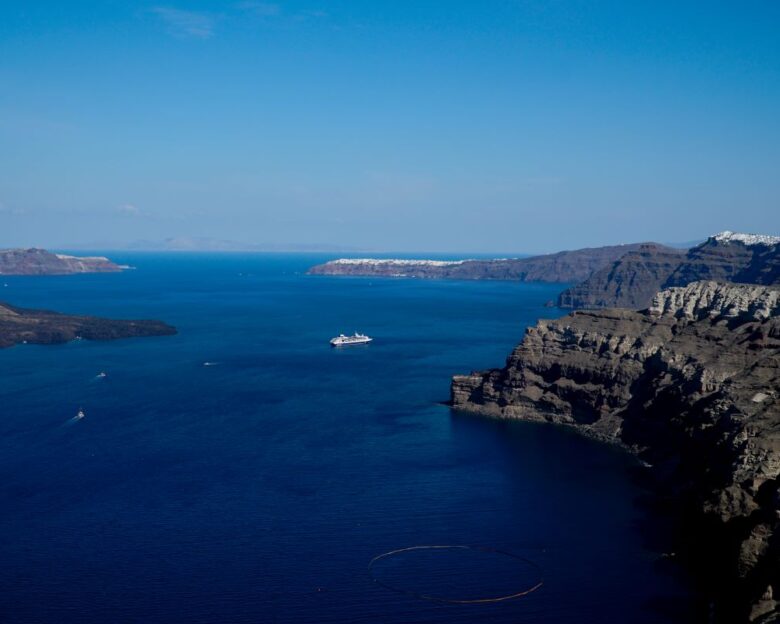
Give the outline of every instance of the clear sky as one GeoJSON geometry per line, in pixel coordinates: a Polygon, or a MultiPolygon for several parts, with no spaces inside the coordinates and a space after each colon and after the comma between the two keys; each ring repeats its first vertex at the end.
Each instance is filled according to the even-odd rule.
{"type": "Polygon", "coordinates": [[[389,251],[534,252],[640,240],[689,241],[723,229],[780,234],[780,2],[655,1],[387,0],[256,2],[178,0],[168,3],[1,0],[0,5],[0,246],[85,244],[179,237],[209,237],[268,244],[333,244],[389,251]]]}

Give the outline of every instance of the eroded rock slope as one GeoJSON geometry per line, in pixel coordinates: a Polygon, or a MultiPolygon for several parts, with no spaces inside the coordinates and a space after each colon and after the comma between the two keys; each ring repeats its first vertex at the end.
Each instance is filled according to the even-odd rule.
{"type": "Polygon", "coordinates": [[[694,565],[712,587],[720,622],[773,621],[780,616],[774,597],[780,595],[780,375],[780,291],[776,288],[702,281],[660,292],[645,311],[614,309],[573,313],[555,321],[541,321],[529,330],[510,356],[504,368],[454,377],[450,391],[453,408],[494,416],[564,424],[590,436],[629,447],[651,466],[662,491],[676,499],[690,518],[689,546],[694,565]]]}
{"type": "Polygon", "coordinates": [[[686,285],[695,281],[708,280],[769,285],[780,285],[780,237],[737,233],[726,231],[710,237],[704,242],[683,253],[657,246],[645,245],[640,249],[626,254],[607,267],[595,272],[584,281],[562,292],[557,300],[560,307],[575,309],[618,307],[637,309],[647,307],[655,293],[665,288],[686,285]]]}

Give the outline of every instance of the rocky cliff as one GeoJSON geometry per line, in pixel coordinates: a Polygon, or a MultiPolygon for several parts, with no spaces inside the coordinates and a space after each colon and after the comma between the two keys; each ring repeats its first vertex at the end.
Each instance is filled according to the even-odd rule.
{"type": "Polygon", "coordinates": [[[681,264],[667,280],[664,286],[682,286],[697,280],[708,279],[738,283],[779,284],[780,280],[780,237],[739,234],[727,231],[711,237],[700,245],[689,250],[681,264]]]}
{"type": "Polygon", "coordinates": [[[579,282],[586,279],[595,272],[609,265],[627,253],[640,249],[644,244],[632,244],[582,249],[526,258],[448,261],[393,259],[337,259],[311,268],[308,273],[314,275],[336,275],[454,279],[487,279],[550,282],[554,283],[579,282]]]}
{"type": "Polygon", "coordinates": [[[65,343],[78,338],[93,340],[101,340],[134,337],[169,335],[177,333],[175,328],[160,321],[152,320],[116,320],[87,316],[67,315],[49,311],[27,309],[15,307],[5,303],[0,303],[0,349],[22,343],[47,344],[65,343]]]}
{"type": "Polygon", "coordinates": [[[677,269],[685,255],[685,251],[652,244],[644,244],[638,249],[628,253],[608,266],[594,273],[582,283],[571,287],[559,294],[558,307],[578,309],[584,308],[623,307],[635,309],[646,306],[652,297],[677,269]]]}
{"type": "Polygon", "coordinates": [[[79,273],[108,272],[115,272],[122,271],[122,267],[101,256],[79,257],[61,254],[55,254],[42,249],[31,248],[29,249],[16,249],[0,250],[0,275],[61,275],[79,273]]]}
{"type": "Polygon", "coordinates": [[[774,597],[780,589],[780,321],[779,290],[765,287],[698,282],[659,293],[646,311],[608,310],[574,313],[554,321],[541,321],[529,330],[501,369],[453,377],[450,397],[454,408],[499,417],[558,423],[604,441],[615,442],[638,453],[649,466],[660,491],[679,504],[682,516],[688,519],[685,551],[707,587],[711,588],[719,622],[780,621],[780,611],[774,597]]]}
{"type": "Polygon", "coordinates": [[[648,306],[655,292],[667,287],[684,286],[697,280],[714,280],[738,283],[780,284],[780,237],[732,233],[728,231],[709,237],[706,241],[683,254],[646,245],[640,250],[625,255],[606,268],[597,272],[581,283],[566,290],[559,296],[558,305],[564,308],[587,308],[626,307],[636,309],[648,306]]]}

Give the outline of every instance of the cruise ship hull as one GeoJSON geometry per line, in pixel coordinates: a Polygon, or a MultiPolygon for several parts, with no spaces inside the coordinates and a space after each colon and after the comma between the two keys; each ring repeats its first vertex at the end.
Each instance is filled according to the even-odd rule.
{"type": "Polygon", "coordinates": [[[365,336],[356,337],[352,337],[338,336],[340,337],[333,338],[330,342],[331,346],[336,347],[357,345],[370,343],[373,339],[369,337],[365,336]]]}

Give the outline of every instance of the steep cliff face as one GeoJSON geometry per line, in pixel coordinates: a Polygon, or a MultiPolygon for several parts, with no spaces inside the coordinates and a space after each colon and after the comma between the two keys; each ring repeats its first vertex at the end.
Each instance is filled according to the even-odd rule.
{"type": "Polygon", "coordinates": [[[32,249],[18,249],[0,250],[0,275],[61,275],[79,273],[108,272],[116,272],[121,271],[122,267],[101,256],[79,257],[52,253],[42,249],[30,248],[32,249]]]}
{"type": "Polygon", "coordinates": [[[644,244],[637,250],[628,253],[610,265],[594,273],[583,283],[565,290],[559,297],[559,307],[577,309],[584,308],[625,307],[635,309],[645,306],[660,287],[678,267],[685,255],[684,251],[653,244],[644,244]]]}
{"type": "Polygon", "coordinates": [[[663,286],[683,286],[693,281],[707,279],[739,283],[780,284],[780,237],[740,235],[729,232],[724,232],[710,238],[704,243],[690,250],[680,265],[668,279],[663,286]]]}
{"type": "Polygon", "coordinates": [[[308,273],[312,275],[338,275],[451,279],[485,279],[550,282],[554,283],[579,282],[586,279],[595,272],[609,265],[627,253],[640,249],[646,243],[632,244],[582,249],[526,258],[517,258],[486,260],[443,261],[395,259],[338,259],[311,268],[308,273]]]}
{"type": "Polygon", "coordinates": [[[727,231],[710,237],[703,243],[679,255],[667,249],[655,249],[648,247],[624,256],[608,268],[595,273],[583,282],[561,293],[558,303],[562,308],[589,309],[612,307],[643,308],[648,306],[655,292],[664,288],[686,285],[698,280],[715,280],[735,283],[780,284],[780,237],[740,234],[727,231]]]}
{"type": "Polygon", "coordinates": [[[689,539],[701,574],[709,574],[722,622],[757,621],[780,616],[774,597],[780,589],[780,326],[779,290],[771,288],[699,282],[660,293],[646,311],[614,310],[578,312],[554,321],[540,321],[509,356],[505,368],[453,378],[451,391],[452,407],[494,416],[565,424],[593,437],[632,448],[650,465],[663,491],[676,497],[696,521],[689,539]]]}
{"type": "Polygon", "coordinates": [[[725,283],[708,281],[692,283],[685,287],[677,287],[669,288],[656,294],[649,309],[649,313],[661,317],[672,317],[680,319],[699,320],[706,318],[720,318],[746,320],[762,320],[780,315],[780,288],[755,285],[743,285],[738,287],[725,283]]]}

